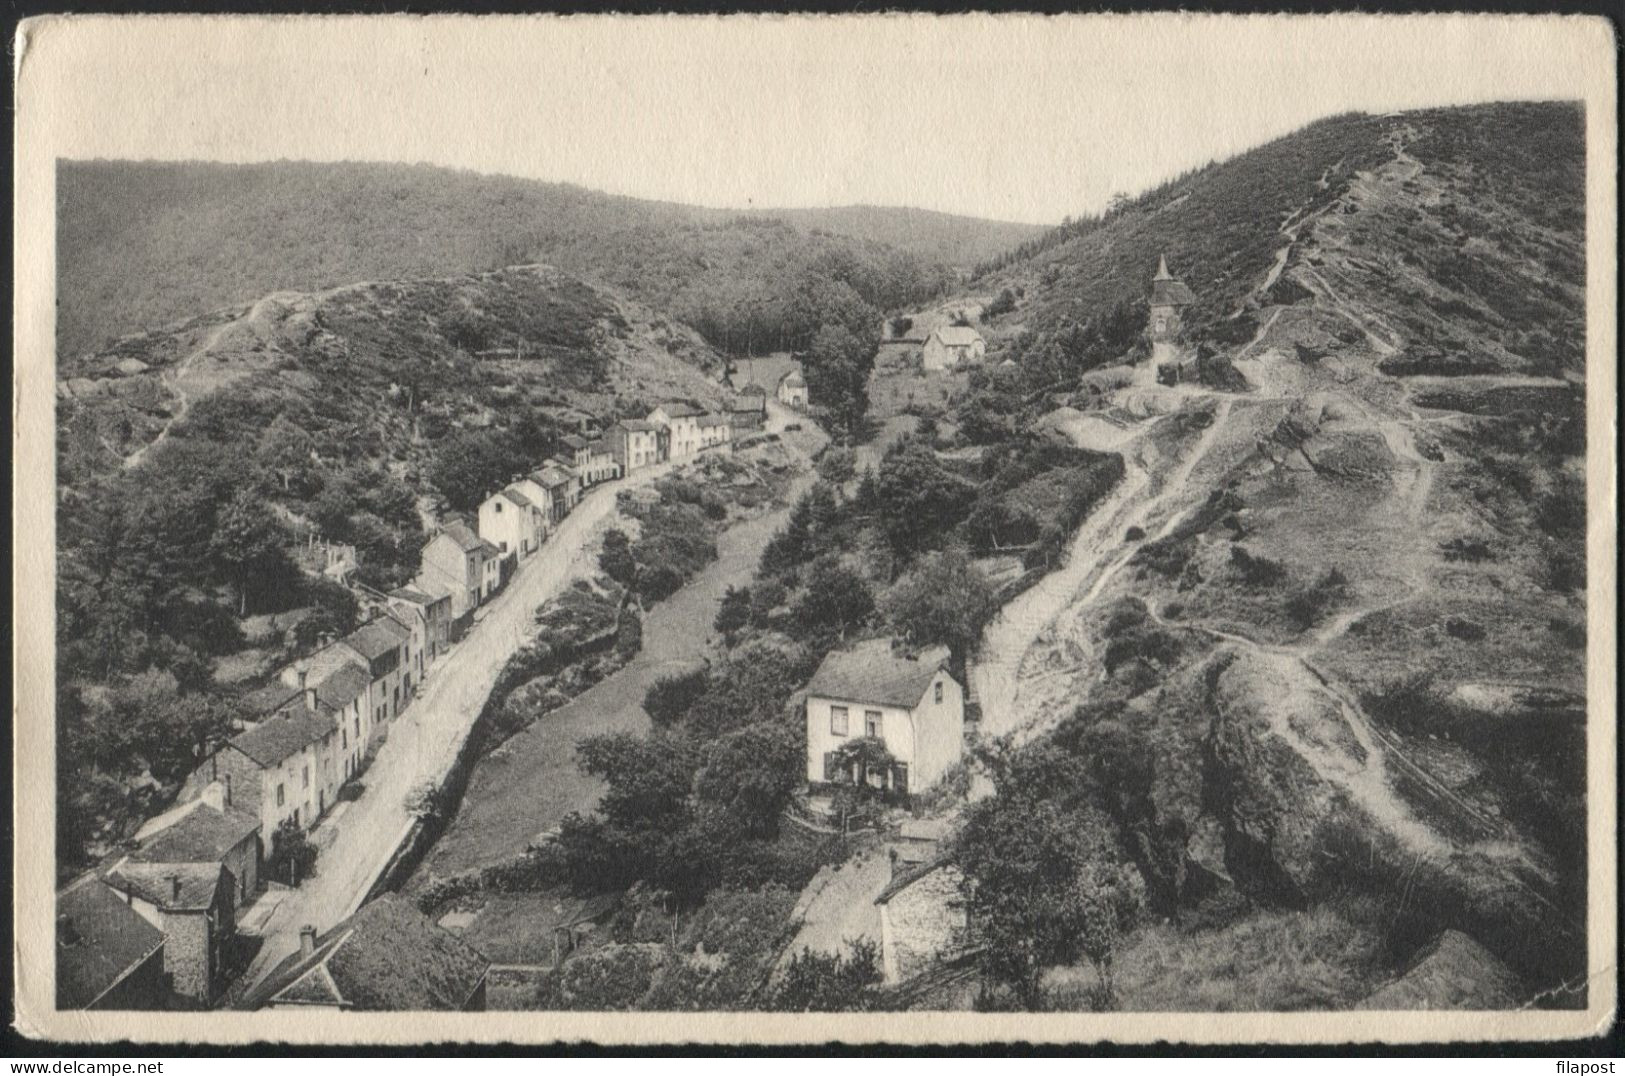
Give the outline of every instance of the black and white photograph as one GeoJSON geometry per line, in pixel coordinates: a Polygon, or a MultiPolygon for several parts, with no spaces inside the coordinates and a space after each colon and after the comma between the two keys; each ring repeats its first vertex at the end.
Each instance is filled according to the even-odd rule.
{"type": "Polygon", "coordinates": [[[1601,18],[1149,15],[1121,16],[49,17],[17,33],[16,964],[19,1028],[33,1037],[171,1042],[600,1042],[1345,1041],[1598,1035],[1615,1010],[1615,36],[1601,18]]]}

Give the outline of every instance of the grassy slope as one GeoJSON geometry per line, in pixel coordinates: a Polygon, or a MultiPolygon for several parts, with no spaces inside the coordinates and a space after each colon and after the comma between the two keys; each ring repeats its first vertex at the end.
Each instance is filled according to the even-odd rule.
{"type": "Polygon", "coordinates": [[[59,168],[60,345],[66,355],[104,346],[109,338],[280,289],[318,289],[362,279],[438,276],[543,260],[608,282],[681,317],[738,292],[752,281],[853,252],[881,264],[901,257],[915,273],[941,278],[944,266],[969,264],[1034,235],[1036,228],[911,210],[864,207],[741,214],[612,196],[566,185],[421,166],[345,163],[200,164],[200,163],[64,162],[59,168]]]}

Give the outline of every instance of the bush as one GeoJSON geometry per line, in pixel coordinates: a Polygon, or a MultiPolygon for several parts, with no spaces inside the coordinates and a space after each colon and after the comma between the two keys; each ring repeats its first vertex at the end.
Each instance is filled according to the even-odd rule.
{"type": "Polygon", "coordinates": [[[1299,630],[1305,630],[1314,624],[1328,607],[1345,598],[1348,590],[1348,580],[1339,569],[1333,568],[1323,573],[1313,584],[1298,589],[1290,596],[1285,604],[1285,610],[1289,618],[1299,630]]]}
{"type": "Polygon", "coordinates": [[[1473,642],[1485,639],[1486,631],[1480,624],[1466,619],[1453,617],[1446,620],[1445,627],[1446,633],[1457,639],[1473,642]]]}
{"type": "Polygon", "coordinates": [[[643,707],[657,726],[668,727],[686,715],[695,702],[704,694],[709,686],[709,674],[705,668],[698,668],[688,672],[662,678],[654,683],[645,695],[643,707]]]}
{"type": "Polygon", "coordinates": [[[1242,546],[1236,545],[1231,547],[1230,559],[1233,567],[1238,571],[1246,585],[1258,587],[1274,585],[1285,577],[1285,570],[1279,562],[1252,555],[1242,546]]]}
{"type": "Polygon", "coordinates": [[[1476,563],[1493,559],[1494,555],[1487,543],[1481,540],[1458,537],[1439,544],[1439,549],[1444,559],[1452,562],[1461,561],[1476,563]]]}

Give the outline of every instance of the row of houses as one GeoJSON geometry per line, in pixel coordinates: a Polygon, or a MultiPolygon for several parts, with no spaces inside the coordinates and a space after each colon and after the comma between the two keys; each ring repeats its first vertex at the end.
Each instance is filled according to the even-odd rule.
{"type": "MultiPolygon", "coordinates": [[[[231,978],[240,914],[255,900],[283,844],[319,824],[361,772],[436,664],[469,628],[476,610],[498,594],[523,558],[534,554],[589,488],[638,468],[730,444],[736,430],[762,426],[766,400],[746,394],[723,412],[706,412],[682,402],[664,402],[644,419],[622,420],[598,438],[565,437],[557,454],[482,502],[475,529],[459,517],[448,518],[423,548],[414,581],[385,595],[355,584],[369,615],[365,623],[280,670],[269,684],[241,698],[235,734],[209,752],[183,784],[174,807],[146,823],[123,853],[58,893],[57,996],[59,1008],[207,1007],[218,1001],[231,978]]],[[[319,940],[308,933],[303,948],[274,973],[253,1004],[266,1007],[399,1008],[483,1008],[484,959],[402,903],[378,900],[319,940]],[[423,991],[391,970],[413,960],[433,962],[444,988],[423,991]]],[[[349,582],[354,551],[310,546],[311,568],[349,582]]]]}

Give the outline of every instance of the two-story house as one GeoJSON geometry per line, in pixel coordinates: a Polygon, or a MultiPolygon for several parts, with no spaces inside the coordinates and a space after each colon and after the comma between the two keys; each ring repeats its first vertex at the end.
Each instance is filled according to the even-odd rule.
{"type": "Polygon", "coordinates": [[[767,392],[761,386],[754,383],[748,383],[727,404],[727,416],[735,437],[742,434],[759,430],[765,425],[767,392]]]}
{"type": "Polygon", "coordinates": [[[515,554],[519,557],[528,557],[540,547],[545,528],[545,519],[542,508],[523,492],[516,482],[489,496],[480,506],[477,520],[479,537],[497,547],[502,554],[515,554]]]}
{"type": "Polygon", "coordinates": [[[529,477],[546,491],[549,514],[548,523],[554,526],[564,518],[576,503],[577,479],[573,473],[554,461],[549,461],[529,477]]]}
{"type": "Polygon", "coordinates": [[[811,783],[864,782],[902,795],[931,788],[962,757],[964,732],[963,689],[947,670],[947,650],[939,647],[917,658],[906,654],[884,638],[828,654],[806,687],[807,779],[811,783]],[[863,736],[881,742],[893,760],[888,772],[876,772],[861,761],[851,761],[842,748],[863,736]]]}
{"type": "Polygon", "coordinates": [[[730,444],[732,439],[732,425],[727,415],[716,413],[707,413],[699,417],[698,422],[701,449],[707,449],[730,444]]]}
{"type": "Polygon", "coordinates": [[[279,829],[285,823],[308,831],[334,801],[344,778],[343,755],[337,748],[341,735],[335,713],[315,698],[314,687],[274,715],[232,737],[203,760],[184,783],[179,798],[183,800],[199,799],[208,785],[220,783],[223,803],[258,818],[260,839],[267,854],[273,852],[279,829]]]}
{"type": "Polygon", "coordinates": [[[647,420],[660,431],[660,449],[659,454],[661,459],[678,460],[692,456],[701,449],[701,438],[699,420],[703,412],[693,405],[679,401],[668,401],[660,404],[648,416],[647,420]]]}
{"type": "Polygon", "coordinates": [[[621,473],[619,464],[607,434],[590,442],[585,468],[583,474],[585,483],[590,486],[619,478],[621,473]]]}
{"type": "Polygon", "coordinates": [[[442,588],[436,593],[417,587],[402,587],[390,592],[389,601],[392,608],[420,619],[423,626],[423,643],[421,649],[422,667],[420,679],[427,674],[432,665],[448,651],[451,640],[451,603],[449,593],[442,588]]]}
{"type": "Polygon", "coordinates": [[[624,475],[660,461],[660,437],[658,428],[652,423],[641,419],[621,419],[612,425],[606,435],[620,471],[624,475]]]}
{"type": "Polygon", "coordinates": [[[450,593],[454,630],[459,634],[466,626],[468,617],[483,599],[488,577],[487,560],[491,547],[463,522],[454,519],[443,524],[440,531],[423,547],[418,578],[422,588],[443,587],[450,593]]]}
{"type": "Polygon", "coordinates": [[[135,911],[159,929],[164,937],[164,968],[174,992],[209,1005],[226,987],[224,949],[234,935],[237,912],[257,895],[260,854],[259,819],[241,807],[225,804],[223,784],[210,785],[201,796],[166,814],[165,824],[138,841],[136,849],[110,867],[103,879],[135,911]]]}

